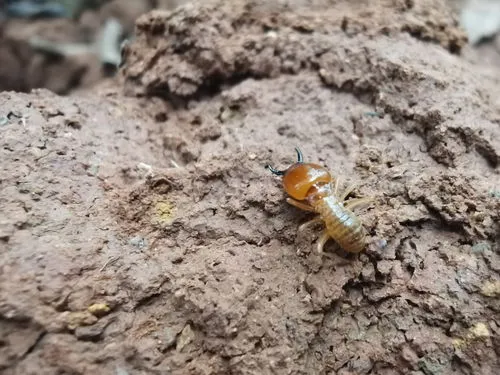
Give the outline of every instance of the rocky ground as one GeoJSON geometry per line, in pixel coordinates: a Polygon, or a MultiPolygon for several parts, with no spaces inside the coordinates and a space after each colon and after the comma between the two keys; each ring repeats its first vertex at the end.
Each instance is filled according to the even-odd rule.
{"type": "Polygon", "coordinates": [[[486,63],[470,48],[447,2],[430,0],[363,2],[325,0],[288,2],[210,0],[169,11],[153,11],[136,21],[137,39],[124,50],[125,62],[117,80],[63,98],[45,90],[0,93],[1,172],[0,181],[0,372],[7,374],[414,374],[498,374],[500,369],[500,83],[498,64],[486,63]],[[345,255],[330,241],[322,258],[313,250],[319,227],[297,233],[298,226],[312,216],[287,205],[279,180],[263,167],[268,163],[283,169],[295,159],[294,146],[301,147],[306,160],[327,165],[335,175],[360,185],[352,196],[373,196],[375,204],[356,211],[369,233],[369,247],[359,255],[345,255]]]}

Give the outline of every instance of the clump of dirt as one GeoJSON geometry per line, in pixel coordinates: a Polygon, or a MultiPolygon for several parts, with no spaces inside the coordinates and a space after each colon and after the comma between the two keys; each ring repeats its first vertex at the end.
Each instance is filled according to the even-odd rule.
{"type": "MultiPolygon", "coordinates": [[[[353,7],[352,2],[338,1],[334,6],[326,7],[324,2],[298,2],[290,12],[291,5],[274,2],[225,2],[209,1],[201,8],[182,7],[173,12],[155,11],[143,16],[138,20],[136,28],[138,43],[126,53],[126,65],[124,73],[128,83],[140,93],[169,95],[175,97],[203,96],[204,91],[217,88],[217,84],[227,81],[241,80],[249,76],[258,77],[273,77],[283,73],[296,73],[304,69],[324,69],[325,57],[343,58],[356,51],[361,39],[367,40],[377,37],[388,42],[394,37],[406,34],[418,39],[440,44],[457,53],[466,42],[465,34],[457,28],[457,22],[444,2],[422,1],[416,4],[409,2],[388,1],[366,4],[362,7],[353,7]],[[332,49],[337,39],[344,41],[336,49],[332,49]],[[150,46],[151,37],[156,37],[157,42],[150,46]]],[[[339,75],[338,87],[344,85],[349,72],[339,75]]]]}
{"type": "Polygon", "coordinates": [[[2,108],[8,108],[1,123],[3,160],[0,199],[5,215],[1,222],[0,327],[2,340],[0,368],[8,374],[92,373],[255,374],[497,374],[500,349],[500,231],[499,166],[500,144],[496,76],[459,56],[465,40],[445,2],[374,1],[362,7],[347,1],[288,4],[263,2],[211,1],[186,5],[172,12],[153,12],[137,21],[137,40],[128,47],[122,78],[128,97],[112,86],[97,93],[61,98],[40,90],[30,95],[1,93],[2,108]],[[357,212],[369,233],[367,250],[358,255],[342,254],[331,241],[322,257],[313,250],[320,228],[297,232],[298,225],[312,216],[286,205],[280,181],[263,167],[266,163],[283,169],[295,159],[293,147],[300,145],[306,160],[324,164],[347,183],[358,182],[353,196],[373,196],[376,203],[357,212]]]}

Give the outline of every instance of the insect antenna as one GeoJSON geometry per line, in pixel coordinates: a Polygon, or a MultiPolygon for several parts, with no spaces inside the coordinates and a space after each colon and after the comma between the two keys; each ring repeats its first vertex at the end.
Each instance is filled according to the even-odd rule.
{"type": "MultiPolygon", "coordinates": [[[[282,170],[282,171],[276,169],[269,165],[266,165],[265,168],[270,170],[273,174],[280,176],[283,176],[286,172],[286,170],[282,170]]],[[[298,163],[302,163],[303,161],[303,155],[301,151],[298,147],[295,147],[295,150],[297,154],[298,163]]]]}
{"type": "Polygon", "coordinates": [[[297,153],[298,163],[302,163],[303,161],[303,155],[301,151],[298,147],[295,147],[295,149],[297,153]]]}
{"type": "Polygon", "coordinates": [[[274,174],[278,176],[283,176],[285,174],[286,170],[281,171],[273,168],[271,165],[266,165],[265,168],[268,169],[274,174]]]}

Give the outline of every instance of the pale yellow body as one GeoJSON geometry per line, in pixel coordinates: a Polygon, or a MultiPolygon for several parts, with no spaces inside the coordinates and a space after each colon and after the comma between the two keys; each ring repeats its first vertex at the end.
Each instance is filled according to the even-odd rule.
{"type": "Polygon", "coordinates": [[[357,253],[363,250],[366,245],[366,232],[361,222],[352,211],[347,208],[334,196],[328,196],[318,201],[313,207],[325,225],[328,236],[335,240],[345,251],[357,253]]]}
{"type": "Polygon", "coordinates": [[[301,202],[291,198],[287,198],[287,202],[300,209],[317,213],[319,216],[303,224],[299,228],[299,232],[309,225],[322,222],[325,226],[325,230],[317,242],[317,251],[321,254],[326,243],[330,237],[337,242],[345,251],[353,253],[360,253],[366,246],[366,231],[358,217],[351,211],[354,207],[374,201],[371,197],[353,199],[345,201],[346,197],[353,191],[356,185],[351,185],[339,198],[338,193],[338,187],[339,183],[337,178],[334,188],[329,184],[319,187],[315,193],[308,196],[306,201],[301,202]]]}

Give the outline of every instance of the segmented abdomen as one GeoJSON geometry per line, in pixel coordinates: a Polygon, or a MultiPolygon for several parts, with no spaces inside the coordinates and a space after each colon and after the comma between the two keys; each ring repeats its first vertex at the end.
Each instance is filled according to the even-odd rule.
{"type": "Polygon", "coordinates": [[[335,197],[331,196],[319,200],[314,207],[325,223],[326,229],[331,238],[335,240],[345,251],[356,253],[362,251],[366,244],[366,232],[360,220],[355,216],[353,212],[344,207],[335,197]]]}

